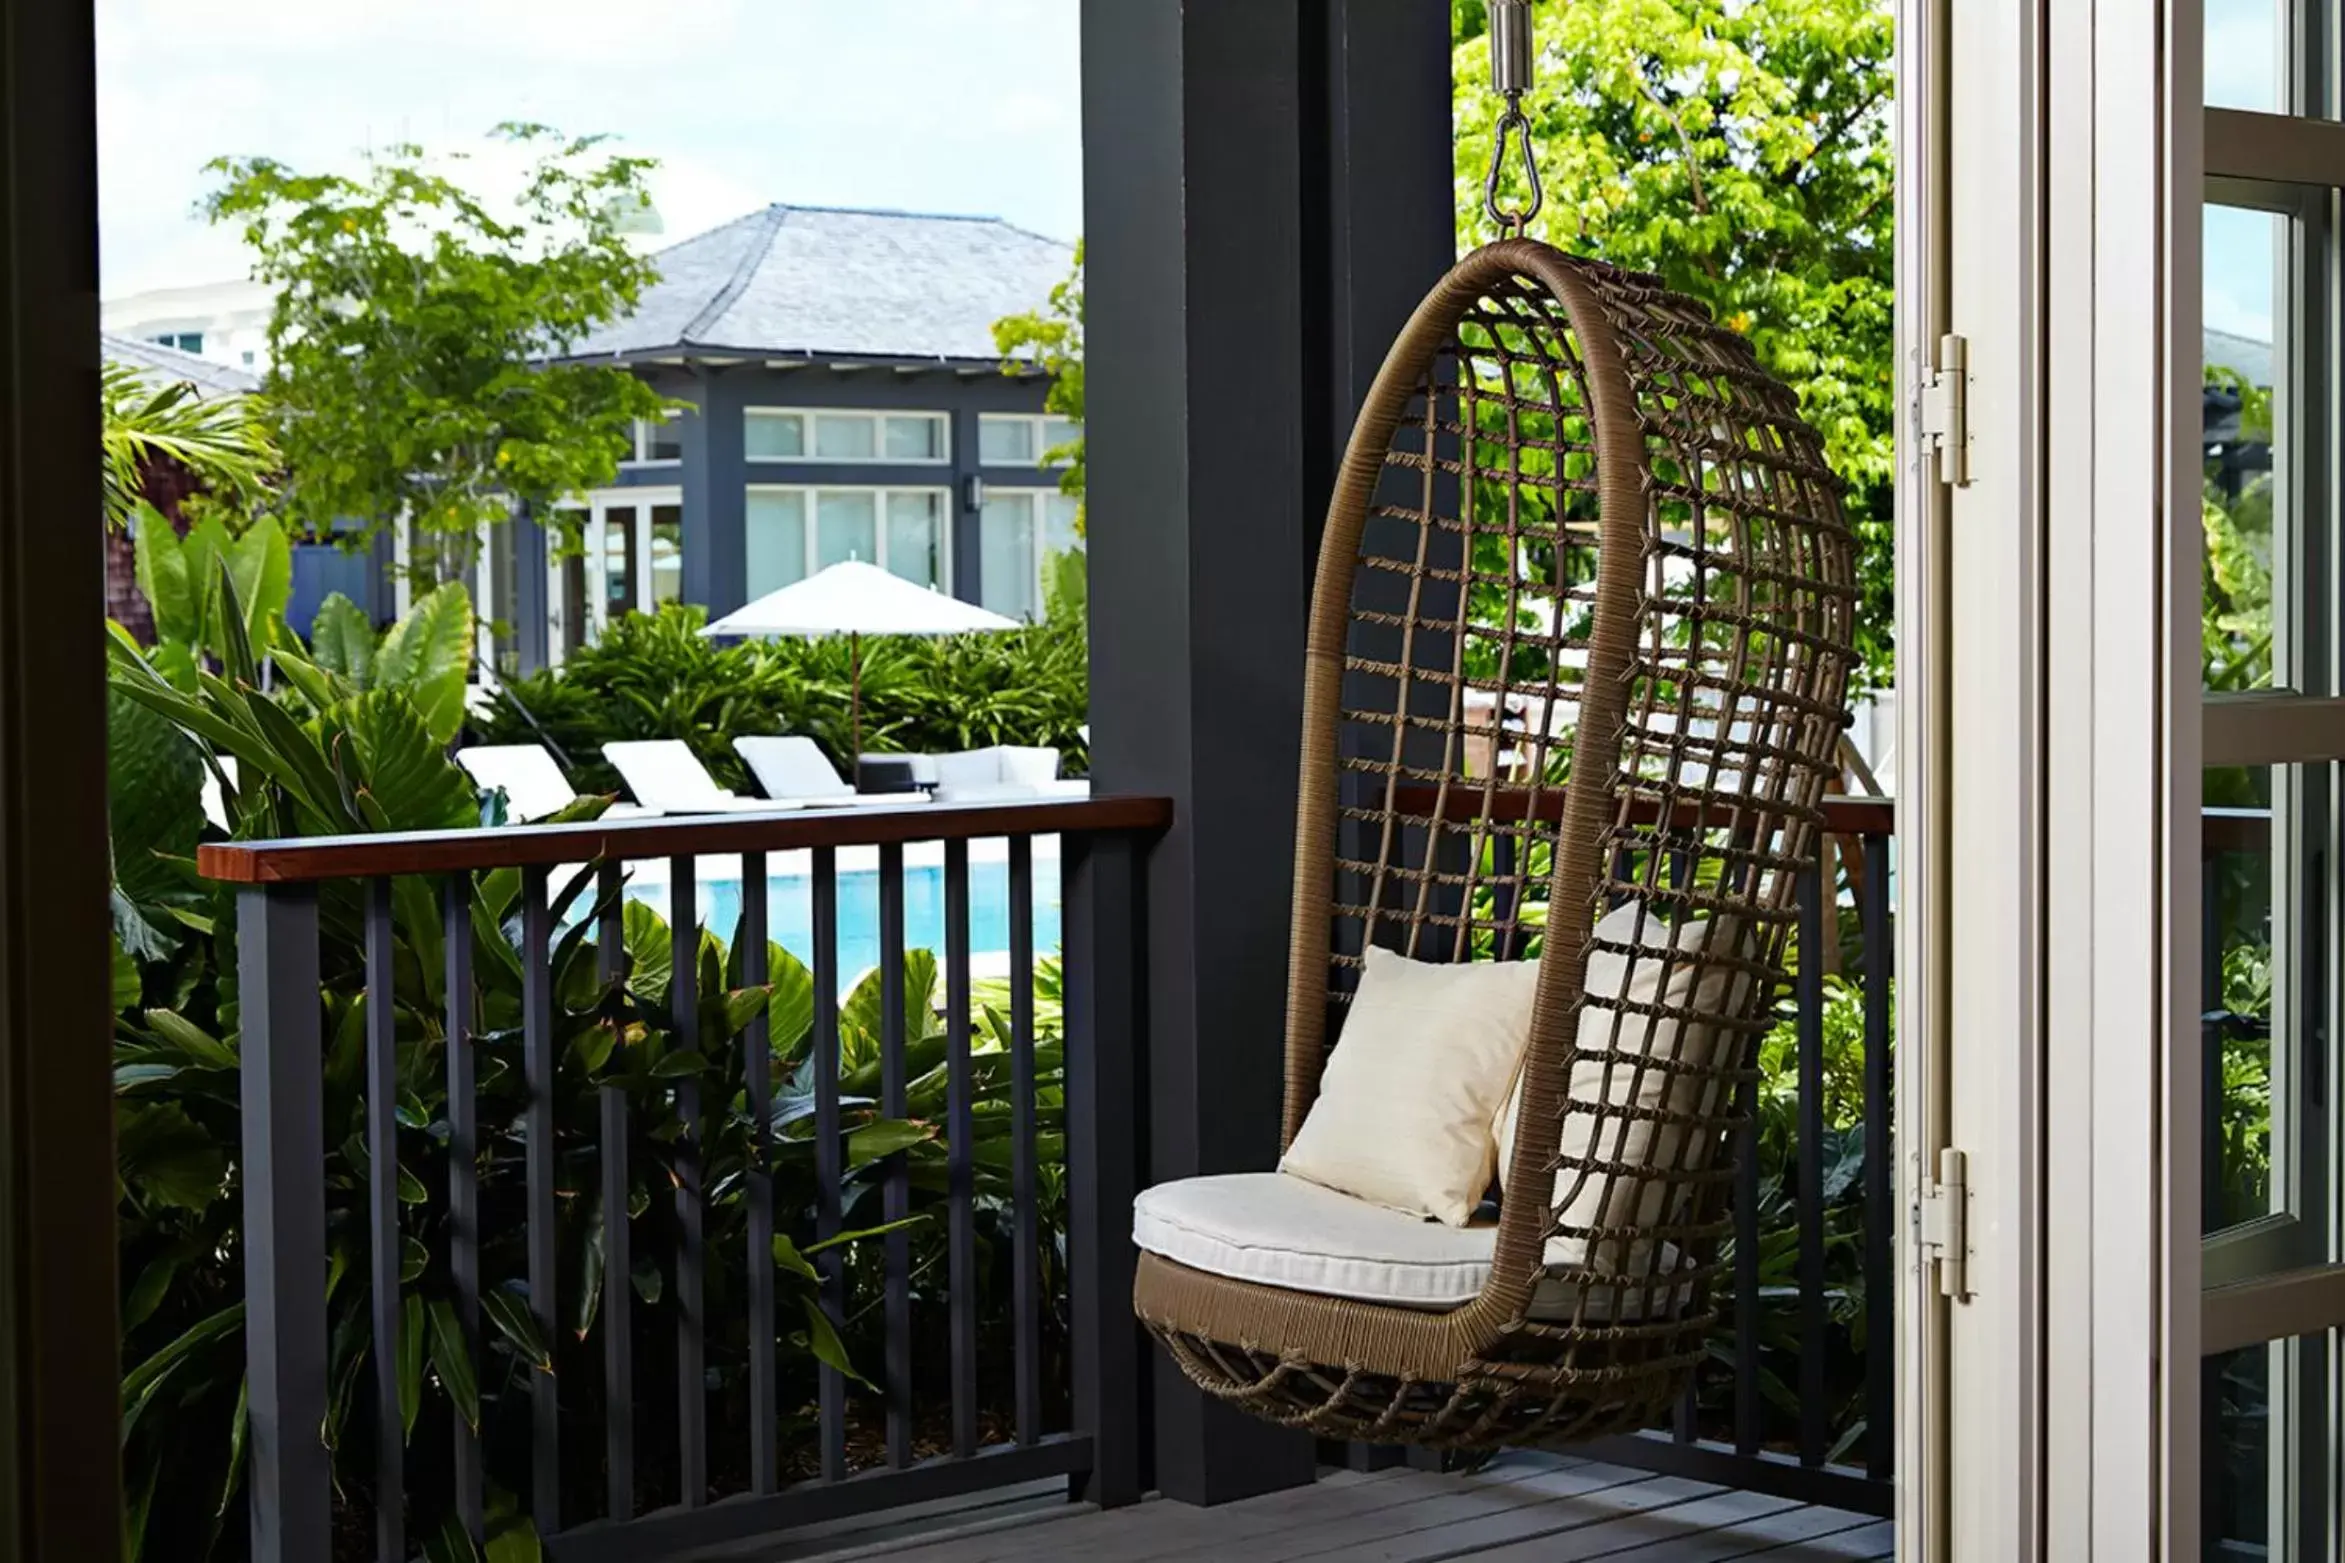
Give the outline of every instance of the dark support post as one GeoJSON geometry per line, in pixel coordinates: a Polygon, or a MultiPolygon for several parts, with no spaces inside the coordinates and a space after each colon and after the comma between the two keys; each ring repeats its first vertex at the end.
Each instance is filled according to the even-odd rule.
{"type": "MultiPolygon", "coordinates": [[[[1269,0],[1215,6],[1156,0],[1085,0],[1082,14],[1089,367],[1086,427],[1093,513],[1119,518],[1089,537],[1095,780],[1102,790],[1170,794],[1176,820],[1146,864],[1147,1181],[1272,1166],[1278,1156],[1290,877],[1304,626],[1313,561],[1341,427],[1396,329],[1443,268],[1451,246],[1448,8],[1411,0],[1269,0]]],[[[1313,1443],[1207,1399],[1156,1356],[1153,1484],[1171,1498],[1209,1504],[1310,1481],[1313,1443]]]]}
{"type": "Polygon", "coordinates": [[[1137,1089],[1145,1006],[1145,944],[1139,852],[1129,838],[1068,836],[1062,849],[1064,929],[1064,1084],[1070,1236],[1070,1312],[1073,1334],[1073,1408],[1076,1430],[1093,1438],[1094,1462],[1081,1496],[1105,1507],[1134,1502],[1143,1491],[1141,1401],[1142,1336],[1130,1306],[1136,1252],[1131,1241],[1130,1205],[1138,1187],[1137,1089]]]}
{"type": "Polygon", "coordinates": [[[322,1435],[327,1407],[326,1285],[321,1012],[317,900],[312,886],[240,890],[238,920],[250,1501],[254,1563],[303,1563],[330,1555],[330,1467],[322,1435]]]}
{"type": "Polygon", "coordinates": [[[114,1163],[108,964],[105,652],[94,616],[103,596],[98,370],[95,58],[92,0],[7,0],[0,8],[0,410],[0,836],[0,1139],[8,1157],[0,1179],[0,1529],[0,1557],[93,1559],[113,1555],[120,1542],[114,1163]]]}

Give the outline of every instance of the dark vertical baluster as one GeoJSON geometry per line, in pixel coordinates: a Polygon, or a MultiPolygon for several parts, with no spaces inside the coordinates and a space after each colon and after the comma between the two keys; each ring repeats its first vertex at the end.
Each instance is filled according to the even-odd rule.
{"type": "Polygon", "coordinates": [[[1041,1436],[1041,1249],[1036,1121],[1038,1108],[1035,1059],[1032,840],[1020,835],[1009,842],[1008,883],[1010,956],[1014,1241],[1012,1250],[1016,1434],[1020,1444],[1031,1444],[1041,1436]]]}
{"type": "Polygon", "coordinates": [[[241,1057],[243,1200],[251,1551],[255,1563],[312,1563],[331,1554],[330,1463],[320,1432],[328,1412],[322,1058],[317,902],[311,886],[240,889],[237,895],[241,1057]]]}
{"type": "Polygon", "coordinates": [[[365,1128],[368,1163],[371,1325],[374,1355],[376,1466],[375,1514],[376,1554],[386,1563],[403,1563],[404,1445],[399,1368],[401,1236],[398,1213],[396,1009],[394,991],[394,928],[389,878],[367,881],[365,906],[366,1058],[365,1128]]]}
{"type": "Polygon", "coordinates": [[[1137,846],[1127,838],[1068,835],[1063,842],[1064,1003],[1070,1320],[1072,1326],[1074,1427],[1093,1440],[1093,1464],[1076,1493],[1107,1508],[1137,1501],[1140,1494],[1142,1344],[1130,1303],[1136,1254],[1131,1238],[1131,1203],[1138,1191],[1137,1052],[1143,1006],[1143,871],[1137,846]]]}
{"type": "MultiPolygon", "coordinates": [[[[539,1335],[550,1353],[557,1346],[556,1303],[557,1246],[554,1087],[556,1061],[550,957],[552,918],[543,866],[523,871],[523,1054],[528,1099],[525,1114],[526,1271],[531,1310],[539,1335]]],[[[560,1529],[558,1381],[548,1361],[532,1377],[532,1514],[542,1535],[560,1529]]]]}
{"type": "Polygon", "coordinates": [[[945,909],[950,1227],[949,1236],[953,1443],[957,1456],[973,1456],[978,1446],[977,1275],[974,1211],[974,1133],[970,1019],[969,847],[965,838],[945,842],[945,909]]]}
{"type": "MultiPolygon", "coordinates": [[[[771,1051],[768,1017],[761,1012],[747,1026],[743,1043],[747,1104],[753,1127],[753,1154],[747,1177],[748,1205],[746,1268],[751,1321],[749,1339],[752,1491],[763,1495],[776,1489],[776,1332],[773,1233],[771,1051]]],[[[753,989],[770,981],[767,862],[763,852],[743,855],[740,928],[742,981],[753,989]]]]}
{"type": "MultiPolygon", "coordinates": [[[[903,848],[895,843],[880,847],[879,890],[882,1038],[882,1114],[891,1119],[903,1119],[908,1112],[904,983],[905,926],[903,848]]],[[[898,1228],[885,1236],[885,1357],[889,1464],[900,1468],[911,1463],[912,1399],[909,1233],[898,1228]]],[[[883,1194],[883,1219],[888,1224],[902,1223],[909,1215],[908,1161],[900,1152],[890,1159],[883,1194]]]]}
{"type": "MultiPolygon", "coordinates": [[[[472,977],[471,876],[458,873],[443,884],[443,933],[446,985],[445,1032],[449,1135],[449,1215],[450,1269],[462,1347],[478,1378],[480,1305],[479,1149],[472,977]]],[[[455,1499],[459,1518],[476,1545],[486,1540],[482,1461],[478,1432],[459,1407],[454,1415],[455,1499]]]]}
{"type": "MultiPolygon", "coordinates": [[[[681,1504],[699,1507],[707,1498],[703,1180],[704,1127],[698,1075],[680,1076],[675,1089],[675,1107],[681,1129],[676,1145],[676,1202],[680,1247],[677,1264],[679,1467],[681,1504]]],[[[670,864],[671,1020],[678,1050],[695,1050],[700,1046],[697,981],[699,939],[694,859],[678,856],[670,864]]]]}
{"type": "Polygon", "coordinates": [[[2201,1133],[2202,1230],[2213,1230],[2230,1223],[2224,1209],[2223,1058],[2227,1016],[2223,1016],[2221,969],[2224,945],[2221,876],[2212,870],[2211,864],[2202,874],[2201,949],[2201,1050],[2202,1088],[2201,1133]]]}
{"type": "MultiPolygon", "coordinates": [[[[1796,996],[1799,1095],[1798,1124],[1799,1325],[1801,1338],[1799,1444],[1803,1464],[1821,1464],[1828,1436],[1825,1390],[1827,1323],[1825,1292],[1823,1169],[1824,1130],[1823,975],[1826,932],[1826,901],[1822,866],[1813,863],[1802,871],[1798,884],[1800,926],[1796,996]]],[[[1819,843],[1820,851],[1829,853],[1827,841],[1819,843]]]]}
{"type": "MultiPolygon", "coordinates": [[[[606,1416],[606,1502],[609,1518],[631,1517],[634,1507],[633,1454],[634,1413],[632,1361],[632,1270],[630,1220],[632,1182],[628,1155],[629,1105],[624,1087],[609,1084],[599,1089],[605,1292],[600,1314],[603,1333],[606,1416]]],[[[623,864],[607,860],[598,869],[597,967],[605,983],[619,979],[626,972],[623,913],[623,864]]]]}
{"type": "MultiPolygon", "coordinates": [[[[831,1239],[841,1230],[841,1187],[844,1177],[838,1085],[840,1051],[836,850],[824,846],[812,851],[811,918],[814,953],[814,1013],[813,1066],[816,1096],[816,1173],[818,1190],[817,1237],[831,1239]]],[[[820,1458],[823,1478],[837,1481],[845,1475],[845,1384],[838,1370],[826,1364],[818,1369],[820,1458]]],[[[822,1305],[835,1327],[843,1322],[843,1257],[834,1249],[819,1255],[822,1305]]]]}
{"type": "Polygon", "coordinates": [[[624,1087],[607,1085],[599,1089],[602,1222],[604,1254],[602,1318],[606,1411],[606,1503],[610,1519],[630,1518],[634,1507],[633,1451],[634,1409],[632,1374],[632,1268],[629,1217],[631,1190],[628,1149],[629,1105],[624,1087]]]}
{"type": "Polygon", "coordinates": [[[1890,921],[1890,836],[1877,834],[1863,838],[1864,865],[1860,912],[1864,953],[1866,1287],[1868,1475],[1886,1481],[1895,1473],[1894,1368],[1895,1229],[1891,1009],[1894,974],[1893,938],[1890,921]]]}
{"type": "Polygon", "coordinates": [[[1759,1184],[1757,1149],[1757,1081],[1745,1080],[1738,1089],[1737,1115],[1742,1125],[1737,1133],[1734,1211],[1735,1330],[1734,1419],[1736,1451],[1743,1455],[1755,1455],[1761,1447],[1762,1398],[1759,1385],[1760,1283],[1758,1216],[1759,1184]]]}

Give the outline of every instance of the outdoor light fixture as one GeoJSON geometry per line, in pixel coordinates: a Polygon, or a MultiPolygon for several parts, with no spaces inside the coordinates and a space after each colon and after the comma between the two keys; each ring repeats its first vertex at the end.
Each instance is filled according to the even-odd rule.
{"type": "Polygon", "coordinates": [[[966,508],[973,512],[982,511],[986,497],[985,481],[981,475],[970,475],[966,481],[966,508]]]}

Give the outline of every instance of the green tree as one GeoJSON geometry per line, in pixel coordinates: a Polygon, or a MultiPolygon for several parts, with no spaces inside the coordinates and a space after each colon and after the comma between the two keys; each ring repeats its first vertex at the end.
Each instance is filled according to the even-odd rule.
{"type": "MultiPolygon", "coordinates": [[[[1867,675],[1882,683],[1893,677],[1891,535],[1895,380],[1892,305],[1893,18],[1887,0],[1615,0],[1536,6],[1537,83],[1526,99],[1547,200],[1535,231],[1562,248],[1659,275],[1751,339],[1763,363],[1793,386],[1849,491],[1847,510],[1861,540],[1859,642],[1867,675]]],[[[1488,89],[1485,0],[1453,0],[1460,242],[1470,245],[1494,237],[1482,191],[1500,101],[1488,89]]],[[[1518,163],[1502,175],[1502,191],[1517,202],[1527,193],[1518,163]]]]}
{"type": "Polygon", "coordinates": [[[400,143],[371,157],[361,177],[303,173],[268,158],[222,158],[209,166],[220,182],[205,204],[212,221],[240,224],[256,277],[276,289],[264,402],[288,467],[284,499],[296,519],[319,527],[350,520],[367,536],[405,515],[415,522],[427,556],[451,545],[460,557],[484,524],[506,520],[515,501],[538,508],[613,479],[636,420],[661,416],[664,400],[623,367],[557,361],[596,326],[628,313],[657,272],[621,236],[620,217],[643,206],[647,160],[605,152],[598,137],[565,138],[540,125],[501,125],[497,135],[534,155],[515,199],[493,202],[429,167],[420,147],[400,143]]]}
{"type": "Polygon", "coordinates": [[[1046,410],[1078,424],[1076,438],[1043,453],[1044,464],[1065,463],[1059,478],[1060,489],[1078,500],[1077,529],[1083,532],[1087,519],[1084,498],[1086,490],[1085,441],[1080,429],[1084,416],[1084,247],[1078,240],[1071,274],[1054,287],[1044,307],[997,321],[992,329],[997,349],[1004,357],[1004,373],[1015,374],[1038,367],[1052,377],[1045,403],[1046,410]]]}
{"type": "Polygon", "coordinates": [[[251,501],[261,497],[279,462],[277,450],[251,398],[239,396],[202,397],[190,382],[157,383],[124,364],[107,363],[101,373],[102,439],[105,517],[110,528],[123,528],[137,509],[159,466],[176,466],[187,485],[225,500],[251,501]]]}

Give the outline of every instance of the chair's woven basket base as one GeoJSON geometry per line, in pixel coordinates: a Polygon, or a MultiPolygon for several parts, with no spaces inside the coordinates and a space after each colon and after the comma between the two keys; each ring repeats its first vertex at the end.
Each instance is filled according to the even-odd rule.
{"type": "Polygon", "coordinates": [[[1404,1351],[1378,1361],[1372,1315],[1387,1315],[1390,1326],[1410,1332],[1443,1316],[1332,1299],[1356,1327],[1366,1321],[1361,1358],[1326,1364],[1264,1340],[1221,1340],[1181,1313],[1224,1313],[1196,1302],[1220,1292],[1239,1308],[1262,1289],[1195,1271],[1154,1255],[1144,1255],[1137,1301],[1141,1320],[1193,1384],[1253,1415],[1326,1438],[1468,1450],[1567,1444],[1653,1425],[1674,1410],[1684,1393],[1716,1316],[1704,1305],[1652,1324],[1623,1326],[1529,1322],[1502,1342],[1523,1352],[1519,1360],[1467,1360],[1454,1375],[1423,1376],[1398,1365],[1404,1351]]]}

